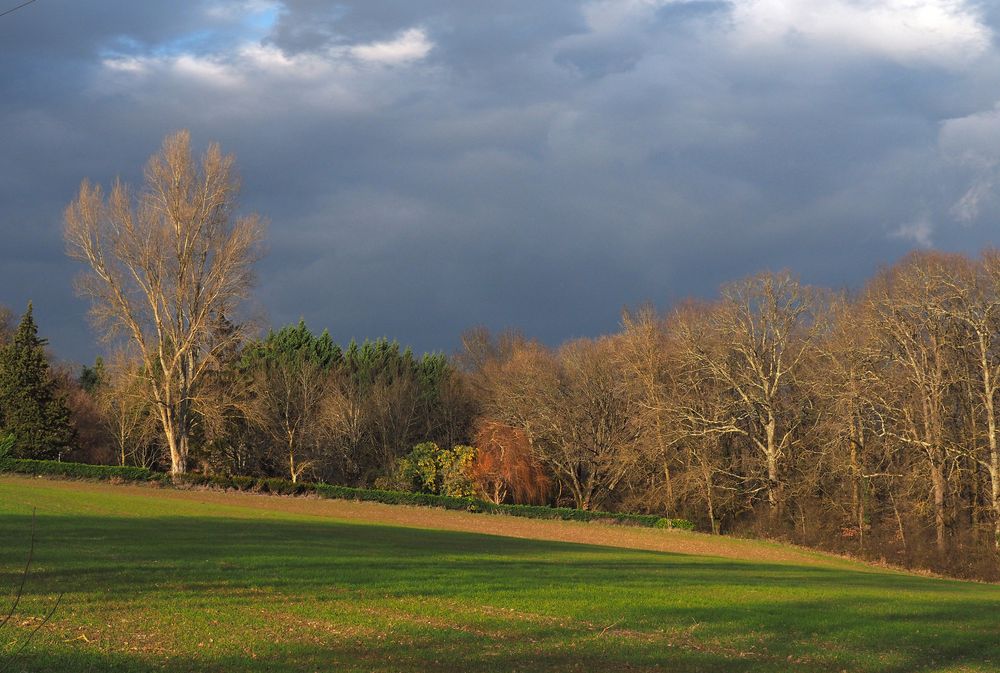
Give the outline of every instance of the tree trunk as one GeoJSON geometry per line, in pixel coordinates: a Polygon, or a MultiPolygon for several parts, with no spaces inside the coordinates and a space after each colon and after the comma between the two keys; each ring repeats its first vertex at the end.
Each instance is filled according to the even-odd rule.
{"type": "Polygon", "coordinates": [[[1000,447],[998,447],[996,418],[993,391],[993,381],[984,346],[981,366],[983,371],[984,393],[984,403],[987,419],[988,440],[990,452],[988,469],[991,483],[991,502],[993,511],[994,527],[994,543],[996,550],[1000,553],[1000,447]]]}
{"type": "Polygon", "coordinates": [[[863,487],[862,483],[863,477],[859,462],[859,447],[862,447],[862,431],[859,433],[859,424],[853,413],[850,422],[850,459],[851,481],[851,501],[852,513],[858,527],[859,546],[864,547],[864,505],[862,497],[863,487]]]}
{"type": "Polygon", "coordinates": [[[171,476],[177,476],[185,473],[188,453],[188,439],[186,429],[182,424],[177,422],[177,417],[164,410],[161,415],[165,437],[171,458],[171,476]]]}
{"type": "Polygon", "coordinates": [[[717,535],[719,534],[719,525],[716,519],[714,509],[714,500],[711,476],[710,472],[705,475],[706,493],[708,515],[710,520],[712,534],[717,535]]]}
{"type": "Polygon", "coordinates": [[[781,500],[778,467],[778,449],[776,441],[776,420],[773,414],[769,410],[768,420],[765,426],[766,436],[766,447],[765,454],[767,469],[767,490],[769,509],[769,518],[773,524],[776,520],[780,512],[781,500]]]}
{"type": "MultiPolygon", "coordinates": [[[[668,516],[673,516],[674,508],[674,503],[672,479],[669,463],[665,462],[663,467],[664,475],[664,479],[666,487],[666,512],[668,516]]],[[[666,457],[663,458],[666,462],[666,457]]]]}
{"type": "Polygon", "coordinates": [[[989,470],[991,483],[991,491],[992,507],[994,511],[994,545],[998,552],[1000,552],[1000,455],[994,447],[991,456],[991,461],[989,466],[989,470]]]}
{"type": "Polygon", "coordinates": [[[176,476],[186,473],[187,439],[186,436],[181,436],[182,433],[174,430],[167,431],[167,441],[170,453],[171,461],[171,475],[176,476]]]}
{"type": "Polygon", "coordinates": [[[893,509],[893,511],[896,521],[900,541],[903,547],[904,554],[907,554],[907,546],[905,532],[902,518],[901,517],[894,494],[890,488],[889,495],[893,509]]]}
{"type": "Polygon", "coordinates": [[[940,463],[936,462],[931,466],[931,477],[933,489],[935,522],[936,546],[938,553],[943,556],[947,552],[946,533],[947,522],[946,507],[946,501],[947,485],[943,467],[940,463]]]}

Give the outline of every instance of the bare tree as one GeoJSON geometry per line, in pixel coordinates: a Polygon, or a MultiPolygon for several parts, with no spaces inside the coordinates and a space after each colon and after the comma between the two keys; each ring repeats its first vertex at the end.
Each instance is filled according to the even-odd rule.
{"type": "Polygon", "coordinates": [[[982,401],[987,420],[988,459],[982,462],[989,470],[991,485],[991,496],[994,519],[994,545],[1000,551],[1000,447],[997,436],[998,428],[996,400],[1000,387],[1000,251],[992,249],[983,254],[981,265],[980,285],[982,289],[977,295],[980,299],[974,315],[980,316],[973,331],[977,336],[976,340],[978,361],[981,371],[982,401]],[[978,325],[987,327],[983,331],[978,325]]]}
{"type": "Polygon", "coordinates": [[[131,357],[124,351],[118,351],[110,360],[107,366],[107,375],[97,392],[98,402],[105,431],[112,440],[118,464],[124,466],[131,464],[149,468],[157,463],[159,450],[156,441],[156,421],[148,393],[147,380],[141,373],[142,364],[138,359],[131,357]]]}
{"type": "Polygon", "coordinates": [[[875,480],[893,478],[882,455],[873,446],[876,431],[870,389],[877,376],[879,357],[871,347],[872,336],[863,318],[864,306],[843,296],[837,296],[829,306],[830,328],[817,343],[817,353],[804,378],[810,394],[820,408],[818,427],[812,442],[815,452],[812,464],[803,466],[803,471],[815,474],[817,484],[835,479],[846,485],[848,499],[846,519],[859,543],[863,545],[866,527],[866,495],[875,480]]]}
{"type": "Polygon", "coordinates": [[[933,494],[934,527],[937,550],[943,556],[947,547],[950,454],[956,446],[949,432],[949,418],[956,381],[955,357],[958,338],[953,325],[943,319],[949,298],[940,280],[945,268],[960,262],[958,258],[935,253],[916,253],[896,266],[886,270],[870,284],[867,293],[868,316],[873,334],[880,344],[885,361],[877,371],[877,385],[870,389],[880,395],[875,408],[881,412],[880,431],[884,436],[920,451],[924,457],[933,494]]]}
{"type": "Polygon", "coordinates": [[[789,388],[795,384],[805,357],[819,330],[814,313],[817,302],[815,291],[800,284],[787,273],[765,273],[723,287],[723,298],[695,322],[679,321],[680,355],[698,377],[719,381],[732,405],[722,418],[700,418],[694,409],[688,414],[691,430],[703,434],[741,434],[749,440],[763,460],[766,492],[772,517],[779,513],[782,503],[782,462],[792,443],[802,417],[787,405],[789,388]]]}
{"type": "MultiPolygon", "coordinates": [[[[990,501],[994,522],[994,544],[1000,551],[1000,447],[998,441],[997,397],[1000,392],[1000,251],[986,250],[978,262],[956,255],[940,259],[935,264],[929,265],[927,282],[941,289],[938,301],[929,304],[938,323],[954,323],[956,344],[964,353],[971,375],[964,378],[969,386],[970,397],[977,402],[970,409],[973,424],[979,417],[984,425],[986,447],[980,447],[978,442],[972,441],[966,454],[986,469],[990,477],[990,501]]],[[[974,430],[970,435],[979,436],[974,430]]]]}
{"type": "Polygon", "coordinates": [[[635,311],[623,311],[622,332],[618,339],[614,355],[623,375],[620,380],[636,401],[637,421],[643,430],[643,444],[647,450],[649,461],[660,467],[651,474],[653,484],[661,483],[663,492],[662,501],[669,515],[676,504],[673,490],[672,467],[677,461],[676,451],[671,438],[666,413],[671,404],[670,370],[667,343],[668,339],[665,324],[652,306],[645,306],[635,311]]]}
{"type": "Polygon", "coordinates": [[[170,453],[172,474],[185,473],[195,416],[194,403],[206,371],[218,349],[227,346],[212,337],[212,324],[219,316],[232,314],[251,286],[253,264],[259,256],[264,227],[256,215],[236,216],[236,202],[239,186],[232,155],[223,155],[217,144],[212,144],[197,164],[191,154],[189,132],[182,131],[166,138],[160,152],[152,157],[146,167],[144,188],[137,193],[117,181],[106,199],[101,188],[84,180],[77,198],[65,211],[65,236],[69,255],[86,263],[91,269],[80,281],[80,290],[92,298],[92,313],[109,338],[122,333],[135,344],[143,360],[149,398],[154,405],[170,453]]]}
{"type": "Polygon", "coordinates": [[[367,407],[371,444],[371,453],[369,465],[383,474],[391,474],[396,461],[411,450],[418,439],[416,432],[420,427],[421,406],[419,386],[410,372],[399,372],[392,375],[382,374],[368,387],[365,402],[367,407]]]}
{"type": "Polygon", "coordinates": [[[324,448],[328,437],[325,413],[331,388],[330,374],[322,365],[307,357],[280,357],[261,362],[253,373],[246,416],[272,440],[274,448],[286,465],[289,478],[294,484],[306,473],[314,469],[324,457],[324,448]]]}
{"type": "Polygon", "coordinates": [[[356,473],[367,443],[371,435],[371,408],[367,401],[363,390],[351,376],[342,371],[332,370],[331,375],[331,383],[329,392],[324,403],[323,416],[329,432],[329,440],[343,462],[343,473],[356,473]]]}
{"type": "Polygon", "coordinates": [[[641,432],[634,413],[637,409],[634,400],[620,384],[620,373],[611,355],[614,346],[610,339],[580,340],[566,344],[554,354],[537,344],[529,343],[518,348],[503,367],[494,390],[491,411],[498,420],[525,431],[533,452],[580,509],[591,509],[605,504],[632,473],[640,457],[638,442],[641,432]]]}

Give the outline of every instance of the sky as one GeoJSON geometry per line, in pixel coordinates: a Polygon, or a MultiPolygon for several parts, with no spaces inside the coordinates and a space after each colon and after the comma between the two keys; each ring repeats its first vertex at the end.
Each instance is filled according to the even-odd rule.
{"type": "Polygon", "coordinates": [[[243,181],[241,211],[260,213],[269,223],[266,257],[260,263],[252,310],[276,326],[303,319],[338,339],[390,336],[423,351],[456,349],[460,332],[472,326],[515,327],[548,343],[615,331],[622,307],[651,302],[664,309],[687,296],[712,297],[721,284],[762,270],[790,269],[808,283],[855,289],[878,268],[919,247],[969,252],[1000,242],[1000,3],[983,0],[524,0],[370,0],[336,3],[325,0],[38,0],[0,20],[0,302],[20,312],[29,300],[55,354],[69,361],[88,362],[103,349],[72,284],[83,268],[65,256],[61,215],[83,180],[141,182],[143,164],[169,133],[186,127],[198,149],[215,140],[235,156],[243,181]]]}

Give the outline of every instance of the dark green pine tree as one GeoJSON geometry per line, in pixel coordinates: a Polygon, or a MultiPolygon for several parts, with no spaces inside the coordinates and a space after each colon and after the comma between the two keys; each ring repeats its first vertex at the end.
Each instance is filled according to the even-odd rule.
{"type": "Polygon", "coordinates": [[[0,434],[11,433],[15,440],[13,454],[17,457],[43,459],[54,458],[71,446],[73,436],[69,410],[57,391],[55,382],[51,376],[44,348],[47,341],[39,338],[30,302],[11,342],[0,349],[0,434]]]}
{"type": "Polygon", "coordinates": [[[97,356],[94,367],[83,366],[78,381],[81,388],[89,394],[93,394],[105,383],[107,375],[105,366],[102,356],[97,356]]]}

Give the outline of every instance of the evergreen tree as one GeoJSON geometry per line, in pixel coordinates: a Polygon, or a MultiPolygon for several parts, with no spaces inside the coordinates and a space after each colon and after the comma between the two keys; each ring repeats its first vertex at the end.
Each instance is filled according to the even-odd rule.
{"type": "Polygon", "coordinates": [[[326,329],[317,338],[301,319],[297,325],[289,325],[276,332],[272,329],[265,339],[249,343],[244,350],[241,368],[246,369],[262,362],[272,364],[309,363],[317,366],[325,372],[334,367],[343,358],[341,348],[335,344],[329,333],[326,329]]]}
{"type": "Polygon", "coordinates": [[[14,456],[43,459],[57,457],[59,453],[70,446],[73,438],[69,409],[57,392],[56,384],[50,373],[45,350],[46,341],[38,336],[30,302],[11,342],[0,349],[0,434],[9,433],[15,437],[14,456]]]}
{"type": "Polygon", "coordinates": [[[81,388],[89,394],[94,394],[106,380],[106,374],[104,362],[102,357],[98,356],[93,367],[83,365],[78,381],[81,388]]]}

